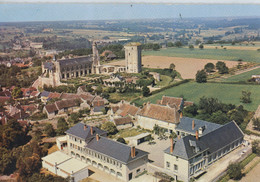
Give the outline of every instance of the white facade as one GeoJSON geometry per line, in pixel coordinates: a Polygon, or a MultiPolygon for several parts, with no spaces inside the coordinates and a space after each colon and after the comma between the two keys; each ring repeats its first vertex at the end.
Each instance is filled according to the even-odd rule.
{"type": "Polygon", "coordinates": [[[140,127],[145,129],[152,130],[153,130],[154,126],[157,125],[162,128],[166,129],[169,133],[176,132],[175,130],[176,126],[176,124],[174,123],[172,123],[156,119],[143,116],[139,115],[137,115],[138,126],[139,124],[140,126],[140,127]]]}

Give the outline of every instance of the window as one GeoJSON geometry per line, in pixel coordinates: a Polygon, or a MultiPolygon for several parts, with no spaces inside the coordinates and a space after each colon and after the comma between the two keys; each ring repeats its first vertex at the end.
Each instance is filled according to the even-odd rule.
{"type": "Polygon", "coordinates": [[[175,164],[174,166],[174,170],[177,171],[178,171],[178,165],[175,164]]]}
{"type": "Polygon", "coordinates": [[[176,155],[176,161],[178,161],[178,157],[176,155]]]}
{"type": "Polygon", "coordinates": [[[166,163],[166,167],[169,168],[170,168],[170,162],[167,161],[166,163]]]}
{"type": "Polygon", "coordinates": [[[139,173],[140,171],[140,169],[138,169],[137,168],[136,173],[139,173]]]}

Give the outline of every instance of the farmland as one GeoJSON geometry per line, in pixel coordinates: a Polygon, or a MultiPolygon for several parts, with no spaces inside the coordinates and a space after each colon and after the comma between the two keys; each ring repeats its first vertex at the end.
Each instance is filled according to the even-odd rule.
{"type": "Polygon", "coordinates": [[[241,74],[232,76],[228,78],[223,79],[220,81],[225,82],[233,82],[246,81],[251,78],[252,75],[259,75],[260,73],[260,68],[258,68],[253,70],[252,70],[241,74]]]}
{"type": "MultiPolygon", "coordinates": [[[[142,59],[142,63],[144,67],[149,68],[161,68],[161,69],[165,68],[169,68],[169,67],[171,63],[175,64],[176,68],[175,69],[180,73],[182,78],[185,79],[194,79],[197,72],[199,70],[203,69],[206,64],[210,62],[214,64],[215,64],[219,61],[224,61],[229,68],[233,67],[237,65],[237,62],[233,61],[221,60],[203,59],[195,58],[177,57],[157,56],[143,56],[142,59]]],[[[111,65],[124,65],[125,61],[123,60],[121,61],[108,63],[111,65]]]]}
{"type": "Polygon", "coordinates": [[[236,61],[239,59],[241,59],[246,62],[259,62],[260,64],[260,52],[255,50],[246,50],[222,49],[200,49],[196,48],[192,50],[188,48],[169,48],[165,49],[161,49],[160,51],[143,51],[143,55],[147,56],[148,55],[158,56],[177,57],[194,58],[203,59],[224,60],[236,61]]]}
{"type": "Polygon", "coordinates": [[[152,103],[156,103],[156,101],[160,99],[163,95],[179,97],[180,96],[184,96],[185,99],[198,103],[201,97],[205,96],[208,97],[212,97],[217,98],[224,103],[231,103],[237,105],[242,105],[247,109],[251,111],[254,111],[258,106],[260,102],[260,97],[258,96],[260,91],[260,86],[256,85],[244,85],[232,84],[210,83],[201,84],[194,82],[189,82],[191,83],[186,83],[166,90],[146,98],[136,101],[137,104],[141,104],[145,102],[149,101],[152,103]],[[248,104],[242,104],[240,101],[241,94],[242,90],[249,90],[251,93],[252,103],[248,104]]]}

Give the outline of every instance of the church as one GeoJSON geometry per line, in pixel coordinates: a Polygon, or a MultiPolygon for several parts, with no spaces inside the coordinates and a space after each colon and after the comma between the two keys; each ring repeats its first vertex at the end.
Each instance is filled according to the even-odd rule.
{"type": "Polygon", "coordinates": [[[110,74],[119,72],[136,73],[141,72],[141,43],[129,43],[124,46],[125,52],[125,66],[109,65],[100,65],[100,58],[99,53],[97,47],[98,42],[93,40],[92,48],[93,54],[88,56],[65,59],[54,60],[50,62],[46,62],[42,64],[42,74],[36,82],[38,86],[43,87],[43,85],[52,86],[57,86],[65,84],[60,81],[73,78],[81,77],[92,74],[110,74]]]}

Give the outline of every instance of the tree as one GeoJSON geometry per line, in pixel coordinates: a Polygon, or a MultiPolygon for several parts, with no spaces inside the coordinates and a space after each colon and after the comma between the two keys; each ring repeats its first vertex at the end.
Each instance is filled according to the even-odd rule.
{"type": "Polygon", "coordinates": [[[251,97],[250,99],[251,93],[250,91],[242,91],[242,95],[240,99],[242,103],[251,103],[251,97]]]}
{"type": "Polygon", "coordinates": [[[153,44],[153,50],[156,51],[160,49],[160,45],[158,44],[153,44]]]}
{"type": "Polygon", "coordinates": [[[201,70],[197,72],[196,77],[196,82],[200,83],[204,83],[207,82],[207,75],[205,71],[203,70],[201,70]]]}
{"type": "Polygon", "coordinates": [[[258,155],[260,155],[260,145],[259,147],[260,140],[254,140],[252,143],[252,152],[258,155]]]}
{"type": "Polygon", "coordinates": [[[72,113],[68,119],[68,122],[74,124],[78,123],[79,122],[80,114],[78,113],[72,113]]]}
{"type": "Polygon", "coordinates": [[[216,64],[216,68],[217,68],[220,74],[224,74],[229,72],[229,70],[225,63],[221,61],[218,61],[216,64]]]}
{"type": "Polygon", "coordinates": [[[238,59],[238,63],[237,68],[240,69],[243,63],[242,62],[243,60],[242,59],[238,59]]]}
{"type": "Polygon", "coordinates": [[[103,89],[101,85],[100,85],[96,88],[95,92],[99,95],[103,92],[103,89]]]}
{"type": "Polygon", "coordinates": [[[206,72],[210,73],[211,72],[215,69],[215,65],[212,63],[207,63],[204,67],[204,68],[206,71],[206,72]]]}
{"type": "Polygon", "coordinates": [[[124,138],[120,137],[116,140],[121,143],[126,144],[126,142],[124,138]]]}
{"type": "Polygon", "coordinates": [[[228,172],[227,172],[230,178],[236,180],[240,179],[242,176],[242,170],[243,168],[240,163],[232,163],[228,166],[227,170],[228,168],[228,172]]]}
{"type": "Polygon", "coordinates": [[[183,46],[182,42],[181,41],[177,41],[176,43],[175,41],[175,46],[179,48],[183,46]]]}
{"type": "Polygon", "coordinates": [[[169,69],[174,70],[175,68],[175,64],[171,63],[169,67],[169,69]]]}
{"type": "Polygon", "coordinates": [[[44,129],[45,134],[50,137],[54,137],[55,135],[55,130],[54,130],[52,125],[51,124],[47,124],[44,129]]]}
{"type": "Polygon", "coordinates": [[[107,131],[109,135],[112,135],[116,133],[117,131],[116,125],[112,122],[104,122],[106,123],[102,124],[101,129],[107,131]]]}
{"type": "Polygon", "coordinates": [[[201,43],[199,46],[200,49],[203,49],[204,47],[203,43],[202,45],[201,43]]]}
{"type": "Polygon", "coordinates": [[[63,135],[66,130],[68,130],[68,128],[69,128],[67,123],[64,117],[62,117],[58,119],[57,126],[57,134],[62,135],[63,135]]]}
{"type": "Polygon", "coordinates": [[[148,97],[150,94],[150,90],[147,86],[143,86],[142,91],[142,93],[144,97],[148,97]]]}
{"type": "Polygon", "coordinates": [[[12,97],[15,98],[21,98],[23,95],[23,91],[22,93],[21,88],[17,87],[15,87],[12,91],[12,97]]]}
{"type": "Polygon", "coordinates": [[[260,130],[260,118],[254,118],[252,119],[253,123],[254,129],[259,130],[260,130]]]}
{"type": "Polygon", "coordinates": [[[189,45],[189,49],[192,50],[194,49],[194,45],[190,44],[192,45],[189,45]]]}

